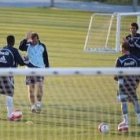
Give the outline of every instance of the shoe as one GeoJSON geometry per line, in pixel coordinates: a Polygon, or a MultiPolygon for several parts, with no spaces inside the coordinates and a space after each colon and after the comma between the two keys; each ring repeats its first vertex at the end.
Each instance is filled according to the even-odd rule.
{"type": "Polygon", "coordinates": [[[126,124],[123,120],[120,124],[119,122],[118,129],[118,131],[121,132],[126,132],[124,133],[128,132],[129,128],[128,124],[126,124]]]}
{"type": "Polygon", "coordinates": [[[36,113],[36,105],[32,105],[31,108],[32,113],[36,113]]]}
{"type": "Polygon", "coordinates": [[[41,111],[42,105],[39,101],[39,103],[36,103],[36,113],[40,113],[41,111]]]}
{"type": "Polygon", "coordinates": [[[11,121],[20,121],[22,118],[22,114],[17,114],[13,113],[9,116],[11,117],[8,117],[8,120],[11,121]]]}

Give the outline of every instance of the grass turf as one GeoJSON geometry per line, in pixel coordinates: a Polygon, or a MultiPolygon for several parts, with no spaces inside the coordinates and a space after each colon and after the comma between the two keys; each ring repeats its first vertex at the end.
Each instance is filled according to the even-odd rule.
{"type": "MultiPolygon", "coordinates": [[[[120,104],[116,103],[116,86],[112,76],[110,77],[102,76],[104,77],[94,76],[68,76],[62,77],[64,76],[51,77],[46,77],[45,86],[45,92],[43,100],[43,109],[41,114],[32,114],[30,111],[26,87],[24,83],[24,77],[15,77],[15,107],[20,108],[23,112],[23,120],[19,122],[8,122],[5,118],[6,115],[5,100],[3,96],[1,96],[0,101],[1,106],[0,135],[1,139],[6,140],[46,140],[110,140],[115,139],[128,140],[139,139],[140,135],[139,128],[135,124],[135,117],[130,105],[130,114],[132,120],[132,124],[129,133],[125,134],[118,133],[117,126],[121,118],[120,104]],[[111,128],[109,133],[105,135],[100,134],[98,130],[98,124],[103,121],[108,122],[111,128]],[[32,121],[33,125],[27,125],[25,121],[32,121]]],[[[8,34],[14,34],[16,38],[16,47],[18,47],[20,40],[25,37],[26,32],[31,31],[39,32],[40,40],[47,45],[51,67],[109,67],[114,66],[115,59],[120,54],[90,54],[82,52],[91,14],[90,12],[86,12],[67,10],[40,8],[0,8],[0,15],[1,18],[0,27],[1,32],[0,37],[0,42],[1,46],[4,46],[6,41],[5,39],[8,34]]]]}

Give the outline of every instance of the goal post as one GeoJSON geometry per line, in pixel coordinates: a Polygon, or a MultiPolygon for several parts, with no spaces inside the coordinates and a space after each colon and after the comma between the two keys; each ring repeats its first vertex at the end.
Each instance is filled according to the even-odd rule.
{"type": "MultiPolygon", "coordinates": [[[[140,75],[140,68],[129,68],[99,67],[94,68],[92,67],[62,67],[64,68],[59,67],[55,68],[13,68],[9,69],[0,68],[0,76],[6,76],[10,75],[14,76],[15,83],[14,106],[22,111],[23,117],[21,121],[15,122],[10,122],[6,119],[5,96],[0,95],[0,119],[1,123],[0,128],[1,139],[14,140],[24,140],[28,140],[32,139],[35,140],[39,139],[44,140],[48,139],[49,140],[98,140],[105,139],[103,140],[134,139],[139,139],[139,126],[137,126],[137,121],[132,104],[129,104],[129,114],[130,118],[129,133],[126,133],[125,135],[117,130],[118,124],[122,121],[121,104],[117,100],[117,83],[114,79],[114,75],[140,75]],[[33,76],[37,76],[39,75],[44,76],[44,94],[42,100],[42,111],[38,114],[32,113],[30,109],[30,103],[28,98],[28,94],[27,88],[25,84],[25,77],[28,75],[33,76]],[[101,134],[97,127],[103,122],[109,124],[109,132],[106,134],[101,134]]],[[[138,94],[140,91],[138,87],[138,94]]]]}
{"type": "Polygon", "coordinates": [[[71,75],[101,75],[99,76],[106,75],[139,75],[140,73],[140,69],[138,68],[123,68],[105,67],[85,67],[87,68],[81,67],[70,67],[66,68],[59,67],[55,68],[24,68],[26,69],[20,68],[0,68],[0,76],[14,76],[18,75],[30,76],[34,76],[38,75],[43,76],[57,76],[62,75],[66,76],[71,75]]]}
{"type": "Polygon", "coordinates": [[[104,13],[96,13],[91,16],[89,25],[87,34],[85,42],[84,49],[86,51],[95,51],[101,48],[106,50],[108,49],[107,44],[108,46],[108,41],[110,36],[110,32],[112,27],[112,23],[114,18],[114,14],[104,13]],[[96,44],[97,46],[96,42],[100,43],[98,44],[98,48],[95,48],[96,44]],[[104,46],[103,48],[101,47],[104,46]]]}
{"type": "Polygon", "coordinates": [[[131,22],[137,22],[140,26],[140,12],[132,12],[128,13],[96,13],[92,14],[90,20],[86,38],[85,40],[84,51],[89,52],[95,52],[112,53],[116,53],[120,51],[120,47],[122,40],[126,35],[130,33],[129,29],[130,27],[131,22]]]}

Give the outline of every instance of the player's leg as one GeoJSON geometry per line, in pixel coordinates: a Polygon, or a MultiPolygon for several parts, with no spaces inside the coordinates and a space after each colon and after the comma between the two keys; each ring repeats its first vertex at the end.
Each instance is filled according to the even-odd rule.
{"type": "Polygon", "coordinates": [[[136,88],[135,91],[131,96],[132,98],[132,104],[133,102],[135,112],[137,117],[137,121],[139,125],[140,123],[140,105],[138,101],[138,98],[136,92],[136,88]]]}
{"type": "Polygon", "coordinates": [[[138,100],[134,102],[134,106],[137,118],[137,121],[140,126],[140,105],[138,101],[138,100]]]}
{"type": "Polygon", "coordinates": [[[128,108],[127,101],[122,101],[121,103],[121,107],[123,120],[122,122],[126,124],[130,123],[129,122],[128,115],[128,108]]]}
{"type": "Polygon", "coordinates": [[[42,104],[42,100],[43,94],[44,92],[43,91],[43,87],[44,83],[43,85],[44,81],[44,77],[37,77],[37,81],[36,86],[37,90],[36,95],[37,100],[36,104],[37,112],[40,112],[41,110],[42,104]]]}
{"type": "Polygon", "coordinates": [[[14,109],[13,101],[13,97],[11,96],[6,96],[6,100],[7,112],[7,116],[10,120],[11,116],[11,115],[14,109]]]}
{"type": "Polygon", "coordinates": [[[29,86],[28,84],[28,96],[31,106],[31,111],[34,112],[36,111],[35,102],[36,104],[35,91],[35,85],[34,84],[30,84],[29,86]]]}
{"type": "Polygon", "coordinates": [[[131,101],[133,103],[135,112],[137,116],[137,120],[139,125],[140,123],[140,105],[138,101],[138,98],[136,92],[137,88],[139,84],[139,77],[132,76],[132,78],[131,76],[128,84],[129,84],[129,89],[128,87],[129,92],[128,97],[129,101],[131,101]]]}
{"type": "Polygon", "coordinates": [[[5,77],[7,76],[3,76],[1,77],[0,78],[0,93],[6,95],[6,100],[7,114],[7,118],[10,119],[11,117],[11,115],[14,109],[14,104],[13,106],[14,103],[13,102],[14,88],[14,80],[12,76],[9,76],[5,77]]]}
{"type": "Polygon", "coordinates": [[[32,112],[36,112],[36,106],[35,105],[36,101],[35,92],[35,88],[34,77],[28,76],[26,78],[26,84],[28,88],[28,95],[29,101],[31,105],[31,110],[32,112]]]}
{"type": "Polygon", "coordinates": [[[129,124],[127,123],[129,123],[128,114],[128,106],[127,99],[128,97],[125,90],[124,89],[126,88],[122,87],[121,87],[118,92],[118,96],[117,94],[119,100],[121,103],[122,117],[123,119],[121,123],[129,124]]]}
{"type": "Polygon", "coordinates": [[[136,90],[135,91],[136,97],[136,101],[134,105],[135,106],[135,110],[137,118],[138,123],[140,126],[140,103],[138,101],[138,97],[136,91],[139,85],[140,81],[140,76],[137,76],[136,83],[137,81],[136,86],[136,90]]]}

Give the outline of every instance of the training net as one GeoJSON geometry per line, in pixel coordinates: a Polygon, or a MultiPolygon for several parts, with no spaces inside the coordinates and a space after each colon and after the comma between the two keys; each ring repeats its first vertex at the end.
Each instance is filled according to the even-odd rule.
{"type": "MultiPolygon", "coordinates": [[[[129,108],[130,124],[128,133],[122,133],[117,130],[118,125],[122,120],[121,109],[121,105],[117,98],[117,83],[114,79],[114,75],[133,75],[131,74],[140,75],[140,69],[133,69],[99,68],[50,68],[48,69],[0,69],[0,75],[14,75],[15,79],[15,88],[14,103],[16,109],[20,109],[23,113],[23,117],[21,121],[17,122],[12,122],[8,121],[6,117],[5,96],[1,95],[0,98],[0,123],[0,136],[5,140],[11,140],[11,136],[15,140],[29,140],[31,139],[36,140],[40,139],[41,140],[93,140],[119,140],[117,139],[126,140],[135,140],[139,139],[140,135],[139,128],[132,104],[129,104],[129,108]],[[25,84],[25,75],[30,75],[34,76],[38,75],[42,75],[45,77],[44,88],[44,93],[42,103],[43,103],[42,110],[39,114],[31,112],[30,108],[30,104],[28,99],[27,88],[25,84]],[[103,122],[108,124],[110,128],[109,132],[103,135],[98,129],[98,125],[103,122]]],[[[140,91],[138,87],[138,97],[140,91]]]]}

